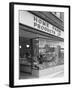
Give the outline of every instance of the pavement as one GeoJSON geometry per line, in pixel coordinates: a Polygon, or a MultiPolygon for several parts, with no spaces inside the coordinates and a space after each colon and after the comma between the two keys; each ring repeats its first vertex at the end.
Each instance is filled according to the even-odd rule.
{"type": "Polygon", "coordinates": [[[44,70],[44,72],[41,73],[40,75],[40,78],[59,78],[64,76],[64,65],[60,65],[55,67],[51,67],[51,68],[44,70]],[[42,74],[43,73],[43,75],[42,74]],[[45,72],[45,73],[44,72],[45,72]]]}
{"type": "MultiPolygon", "coordinates": [[[[64,65],[60,65],[52,67],[42,70],[39,70],[39,77],[35,75],[25,73],[21,73],[20,79],[25,79],[38,78],[60,78],[64,76],[64,65]]],[[[35,72],[34,71],[34,73],[35,73],[35,72]]]]}

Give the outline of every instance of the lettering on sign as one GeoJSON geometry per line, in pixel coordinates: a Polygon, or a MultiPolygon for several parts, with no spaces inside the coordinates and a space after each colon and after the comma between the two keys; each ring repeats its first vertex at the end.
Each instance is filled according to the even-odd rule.
{"type": "Polygon", "coordinates": [[[38,29],[39,30],[52,34],[58,36],[60,36],[60,32],[57,28],[45,21],[40,18],[39,18],[36,16],[34,16],[34,28],[38,29]]]}

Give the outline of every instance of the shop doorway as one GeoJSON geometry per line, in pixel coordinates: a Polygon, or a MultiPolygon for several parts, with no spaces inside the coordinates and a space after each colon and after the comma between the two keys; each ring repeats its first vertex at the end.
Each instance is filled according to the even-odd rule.
{"type": "Polygon", "coordinates": [[[19,37],[19,55],[20,69],[20,73],[27,73],[32,74],[32,49],[33,51],[32,47],[33,47],[32,43],[32,39],[21,37],[19,37]]]}
{"type": "Polygon", "coordinates": [[[34,78],[38,77],[39,67],[37,66],[37,62],[38,58],[35,57],[37,57],[39,53],[39,49],[38,46],[39,40],[35,38],[31,38],[19,37],[19,66],[20,70],[19,68],[20,76],[19,74],[20,78],[20,79],[25,78],[34,78]]]}

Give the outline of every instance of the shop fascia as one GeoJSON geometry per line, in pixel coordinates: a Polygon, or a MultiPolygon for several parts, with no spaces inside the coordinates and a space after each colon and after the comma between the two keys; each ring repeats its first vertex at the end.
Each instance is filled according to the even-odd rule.
{"type": "Polygon", "coordinates": [[[56,27],[45,21],[40,18],[39,18],[36,16],[34,16],[34,27],[40,30],[54,35],[59,36],[61,35],[61,30],[60,30],[56,27]]]}
{"type": "Polygon", "coordinates": [[[20,11],[20,23],[24,24],[38,30],[48,33],[54,35],[58,37],[64,38],[64,32],[58,28],[46,21],[35,15],[34,15],[27,11],[20,11]]]}

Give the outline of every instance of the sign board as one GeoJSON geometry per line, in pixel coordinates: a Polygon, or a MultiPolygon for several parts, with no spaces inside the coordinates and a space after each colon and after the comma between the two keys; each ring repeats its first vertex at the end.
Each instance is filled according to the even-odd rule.
{"type": "Polygon", "coordinates": [[[29,26],[36,29],[50,34],[63,38],[64,34],[63,36],[63,31],[54,26],[48,22],[34,15],[29,12],[25,11],[21,11],[19,12],[20,14],[20,23],[24,24],[25,25],[29,26]]]}

